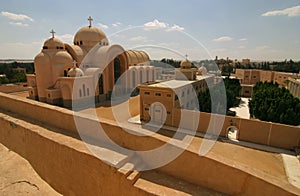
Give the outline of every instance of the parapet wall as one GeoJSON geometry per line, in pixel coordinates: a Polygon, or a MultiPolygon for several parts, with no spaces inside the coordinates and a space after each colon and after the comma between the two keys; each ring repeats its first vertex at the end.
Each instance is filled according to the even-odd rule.
{"type": "MultiPolygon", "coordinates": [[[[200,114],[196,115],[199,119],[199,122],[197,130],[198,131],[205,134],[208,133],[213,135],[217,135],[223,137],[227,137],[229,127],[234,127],[238,130],[237,137],[238,140],[256,143],[290,150],[300,146],[300,127],[294,126],[285,125],[276,123],[260,121],[253,119],[243,119],[235,117],[217,115],[208,113],[200,112],[200,114]],[[218,133],[213,127],[223,127],[218,133]],[[223,119],[224,121],[223,125],[217,124],[221,122],[223,119]],[[214,120],[210,124],[210,119],[214,120]]],[[[180,123],[181,118],[181,114],[187,117],[185,122],[182,128],[189,129],[193,129],[194,125],[192,122],[194,116],[195,117],[195,111],[185,110],[179,110],[179,109],[174,112],[174,122],[180,123]]]]}
{"type": "MultiPolygon", "coordinates": [[[[133,186],[132,182],[128,182],[125,177],[114,168],[93,156],[81,146],[74,144],[65,138],[69,136],[59,136],[54,134],[46,128],[44,132],[37,127],[23,121],[0,115],[0,142],[21,155],[29,161],[42,178],[59,192],[65,195],[85,195],[106,194],[119,195],[126,191],[126,194],[135,195],[148,194],[133,186]]],[[[295,195],[299,194],[299,190],[287,183],[239,164],[233,164],[228,160],[212,157],[200,156],[196,153],[186,149],[181,155],[170,163],[158,169],[160,171],[198,185],[229,194],[237,194],[252,195],[259,194],[271,195],[275,193],[278,195],[295,195]],[[188,159],[189,167],[183,167],[188,159]]],[[[76,129],[73,117],[73,112],[68,110],[30,100],[25,100],[12,95],[0,94],[0,108],[7,111],[24,116],[43,123],[76,133],[76,129]]],[[[101,123],[104,129],[109,131],[109,137],[118,144],[129,149],[143,150],[154,149],[168,141],[167,137],[156,134],[150,137],[140,137],[125,131],[116,124],[103,121],[101,123]]],[[[94,119],[85,118],[85,123],[100,123],[94,119]]],[[[87,135],[93,136],[93,130],[87,130],[87,135]]]]}
{"type": "Polygon", "coordinates": [[[12,93],[16,92],[23,91],[27,90],[27,87],[24,87],[23,84],[18,85],[12,84],[10,85],[0,85],[0,92],[7,93],[12,93]]]}

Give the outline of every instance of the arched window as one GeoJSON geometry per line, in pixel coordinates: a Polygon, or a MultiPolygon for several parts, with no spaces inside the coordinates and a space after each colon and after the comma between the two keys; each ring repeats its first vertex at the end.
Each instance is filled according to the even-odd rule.
{"type": "Polygon", "coordinates": [[[121,65],[120,60],[119,58],[115,58],[114,61],[114,83],[116,83],[116,82],[119,78],[121,75],[121,65]]]}
{"type": "Polygon", "coordinates": [[[140,84],[144,83],[143,82],[142,71],[141,69],[139,73],[140,73],[140,84]]]}
{"type": "Polygon", "coordinates": [[[132,72],[132,87],[134,88],[136,84],[136,80],[135,82],[136,78],[136,74],[134,70],[132,72]]]}
{"type": "Polygon", "coordinates": [[[102,74],[99,74],[98,78],[98,82],[99,94],[103,94],[104,93],[103,80],[102,74]]]}
{"type": "Polygon", "coordinates": [[[146,73],[146,82],[150,81],[149,80],[149,70],[147,70],[146,73]]]}
{"type": "Polygon", "coordinates": [[[83,96],[86,96],[86,91],[85,84],[83,84],[83,96]]]}
{"type": "Polygon", "coordinates": [[[153,69],[152,72],[152,81],[155,81],[155,73],[153,69]]]}

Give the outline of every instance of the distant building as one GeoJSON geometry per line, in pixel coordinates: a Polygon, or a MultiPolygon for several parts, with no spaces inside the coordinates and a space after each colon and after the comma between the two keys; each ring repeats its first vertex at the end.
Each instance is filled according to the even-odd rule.
{"type": "Polygon", "coordinates": [[[294,97],[296,97],[300,99],[300,80],[298,79],[288,78],[287,83],[287,88],[291,93],[294,97]]]}
{"type": "Polygon", "coordinates": [[[241,92],[241,96],[247,97],[251,97],[253,89],[251,90],[257,82],[272,82],[280,84],[278,85],[286,86],[288,78],[293,78],[295,79],[300,78],[300,74],[281,72],[272,71],[253,69],[236,69],[236,71],[235,75],[240,81],[242,88],[241,92]]]}
{"type": "Polygon", "coordinates": [[[244,65],[250,65],[250,59],[242,59],[242,60],[241,64],[244,65]]]}
{"type": "Polygon", "coordinates": [[[22,68],[18,67],[17,68],[13,68],[12,70],[18,72],[24,72],[26,75],[26,68],[22,68]]]}
{"type": "Polygon", "coordinates": [[[175,72],[175,79],[158,83],[147,85],[140,85],[140,117],[141,121],[148,122],[150,121],[154,123],[163,123],[169,126],[175,126],[176,122],[175,113],[175,109],[187,109],[189,110],[198,109],[198,101],[193,94],[197,96],[199,92],[202,92],[208,88],[207,84],[207,80],[211,80],[213,84],[214,77],[210,75],[196,75],[198,70],[194,68],[191,68],[191,64],[189,60],[185,60],[181,62],[180,68],[177,68],[175,72]]]}

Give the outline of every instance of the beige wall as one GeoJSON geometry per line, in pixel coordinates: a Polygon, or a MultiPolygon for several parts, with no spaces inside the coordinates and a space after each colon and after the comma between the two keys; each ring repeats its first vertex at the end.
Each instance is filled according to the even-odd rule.
{"type": "MultiPolygon", "coordinates": [[[[44,179],[54,188],[65,195],[87,195],[104,194],[109,193],[115,195],[126,192],[131,195],[138,195],[145,194],[145,192],[138,190],[133,185],[132,181],[127,181],[125,176],[121,174],[114,168],[109,166],[93,156],[79,145],[71,142],[67,137],[59,136],[48,130],[43,131],[32,125],[28,126],[24,121],[11,118],[7,118],[1,115],[0,140],[4,145],[20,154],[30,162],[39,174],[44,179]]],[[[160,171],[195,184],[203,186],[229,194],[233,194],[254,195],[259,193],[265,195],[295,195],[299,194],[299,190],[286,182],[271,178],[263,174],[241,165],[232,165],[230,160],[216,158],[219,156],[199,156],[198,153],[188,148],[178,158],[165,166],[158,169],[160,171]],[[184,167],[188,161],[188,167],[184,167]]],[[[26,100],[9,95],[0,94],[0,108],[38,121],[50,126],[54,126],[69,131],[76,133],[72,112],[68,110],[30,100],[26,100]]],[[[157,134],[150,137],[141,137],[131,134],[119,127],[115,123],[101,119],[101,124],[111,139],[120,145],[132,149],[142,150],[153,149],[162,145],[169,140],[167,137],[157,134]]],[[[94,120],[81,116],[89,123],[99,123],[94,120]]],[[[94,136],[93,130],[87,130],[86,135],[94,136]]],[[[226,118],[226,122],[230,122],[231,118],[226,118]]],[[[238,118],[232,118],[234,122],[238,118]]],[[[205,113],[203,116],[209,117],[205,113]]]]}
{"type": "Polygon", "coordinates": [[[18,85],[14,85],[14,84],[12,85],[0,85],[0,92],[7,93],[11,93],[15,92],[24,91],[28,89],[28,88],[23,86],[22,84],[18,85]]]}
{"type": "Polygon", "coordinates": [[[236,69],[236,77],[241,80],[241,84],[254,84],[254,85],[258,82],[266,82],[264,81],[271,82],[276,82],[280,85],[286,85],[286,81],[287,81],[289,77],[294,78],[300,78],[300,75],[282,72],[270,71],[263,70],[249,69],[236,69]]]}

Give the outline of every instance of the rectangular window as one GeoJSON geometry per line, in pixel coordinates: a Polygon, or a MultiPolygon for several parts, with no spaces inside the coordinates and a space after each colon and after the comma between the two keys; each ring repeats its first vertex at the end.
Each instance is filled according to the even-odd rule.
{"type": "Polygon", "coordinates": [[[184,97],[184,90],[181,95],[181,97],[184,97]]]}
{"type": "Polygon", "coordinates": [[[146,95],[150,95],[150,92],[145,92],[144,94],[146,95]]]}
{"type": "Polygon", "coordinates": [[[149,111],[149,108],[145,108],[145,111],[149,111]]]}
{"type": "Polygon", "coordinates": [[[178,96],[176,94],[175,97],[175,101],[178,100],[178,96]]]}
{"type": "Polygon", "coordinates": [[[161,93],[155,93],[155,96],[161,96],[161,93]]]}
{"type": "Polygon", "coordinates": [[[89,96],[89,88],[87,88],[87,96],[89,96]]]}
{"type": "Polygon", "coordinates": [[[167,114],[171,114],[172,113],[168,111],[167,114]]]}
{"type": "Polygon", "coordinates": [[[247,94],[251,93],[247,90],[245,90],[245,93],[247,94]]]}
{"type": "Polygon", "coordinates": [[[167,94],[167,97],[171,97],[171,94],[167,94]]]}

